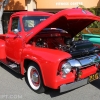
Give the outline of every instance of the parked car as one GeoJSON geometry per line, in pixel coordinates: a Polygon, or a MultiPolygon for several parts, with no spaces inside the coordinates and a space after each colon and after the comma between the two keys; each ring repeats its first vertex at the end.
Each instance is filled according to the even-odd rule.
{"type": "Polygon", "coordinates": [[[100,35],[96,34],[82,34],[82,38],[83,40],[87,40],[91,41],[94,45],[100,48],[100,35]]]}
{"type": "Polygon", "coordinates": [[[18,12],[13,14],[10,18],[9,24],[8,27],[8,32],[4,35],[0,35],[0,62],[2,63],[16,72],[25,75],[26,72],[27,74],[27,79],[30,86],[35,92],[40,93],[44,92],[46,88],[44,87],[48,87],[54,89],[60,89],[60,92],[63,92],[71,90],[79,87],[91,82],[100,78],[99,74],[100,72],[100,56],[97,54],[100,52],[99,48],[95,47],[91,41],[85,40],[74,41],[73,38],[78,33],[87,26],[96,20],[100,22],[100,17],[97,16],[88,11],[85,10],[85,11],[80,8],[76,8],[72,9],[67,9],[57,12],[59,13],[54,14],[45,12],[35,11],[29,12],[31,11],[18,12]]]}

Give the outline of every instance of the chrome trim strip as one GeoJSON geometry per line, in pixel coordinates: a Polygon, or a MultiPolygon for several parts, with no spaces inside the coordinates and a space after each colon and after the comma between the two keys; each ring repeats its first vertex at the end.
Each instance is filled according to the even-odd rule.
{"type": "Polygon", "coordinates": [[[68,60],[68,63],[73,67],[78,67],[79,68],[88,66],[96,63],[100,63],[100,56],[96,54],[94,55],[92,55],[79,58],[68,60]]]}
{"type": "Polygon", "coordinates": [[[74,59],[70,60],[68,60],[68,63],[73,67],[79,67],[80,69],[81,65],[80,62],[78,60],[74,59]]]}
{"type": "Polygon", "coordinates": [[[90,58],[84,58],[86,59],[82,59],[78,61],[80,62],[82,66],[88,65],[92,63],[92,59],[90,58]]]}
{"type": "Polygon", "coordinates": [[[68,84],[64,84],[60,86],[60,93],[74,89],[85,85],[88,83],[88,78],[84,79],[83,80],[72,83],[68,84]]]}

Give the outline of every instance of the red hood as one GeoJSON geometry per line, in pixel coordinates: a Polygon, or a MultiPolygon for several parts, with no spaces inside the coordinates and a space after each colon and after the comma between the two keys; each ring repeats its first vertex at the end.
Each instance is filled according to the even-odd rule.
{"type": "Polygon", "coordinates": [[[27,36],[25,40],[27,42],[35,35],[39,33],[39,32],[45,28],[59,28],[65,30],[73,37],[86,27],[93,22],[97,20],[98,21],[100,21],[100,17],[97,16],[88,11],[85,10],[85,11],[80,8],[76,8],[72,9],[67,9],[60,11],[57,13],[51,16],[47,19],[36,26],[31,30],[29,31],[27,36]]]}

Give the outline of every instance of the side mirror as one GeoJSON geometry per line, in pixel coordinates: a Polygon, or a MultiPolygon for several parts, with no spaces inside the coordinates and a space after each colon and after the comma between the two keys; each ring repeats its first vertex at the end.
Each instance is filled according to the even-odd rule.
{"type": "Polygon", "coordinates": [[[14,29],[13,31],[16,35],[19,31],[18,29],[14,29]]]}
{"type": "Polygon", "coordinates": [[[16,35],[15,38],[22,38],[19,34],[18,32],[20,31],[18,29],[14,29],[13,31],[16,35]]]}

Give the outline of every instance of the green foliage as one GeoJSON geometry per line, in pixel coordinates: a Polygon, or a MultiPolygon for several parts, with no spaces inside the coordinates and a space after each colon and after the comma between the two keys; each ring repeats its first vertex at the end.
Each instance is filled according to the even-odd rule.
{"type": "MultiPolygon", "coordinates": [[[[93,7],[89,8],[86,8],[82,5],[80,5],[78,6],[85,10],[89,10],[89,11],[98,16],[100,16],[100,8],[93,7]]],[[[88,28],[100,28],[100,22],[96,21],[90,25],[89,26],[88,28]]]]}
{"type": "MultiPolygon", "coordinates": [[[[93,7],[89,8],[86,8],[82,5],[80,5],[78,6],[84,10],[88,10],[94,14],[98,16],[100,16],[100,8],[93,7]]],[[[99,32],[100,34],[100,22],[97,21],[93,22],[90,26],[89,24],[88,28],[98,28],[99,30],[98,34],[99,32]]],[[[81,36],[81,35],[84,33],[80,32],[75,36],[75,40],[78,40],[81,36]]],[[[93,33],[95,34],[94,31],[93,33]]]]}
{"type": "MultiPolygon", "coordinates": [[[[92,8],[87,9],[94,14],[98,16],[100,15],[100,11],[99,13],[100,8],[96,8],[92,7],[92,8]]],[[[96,21],[89,26],[91,28],[100,28],[100,22],[96,21]]]]}

